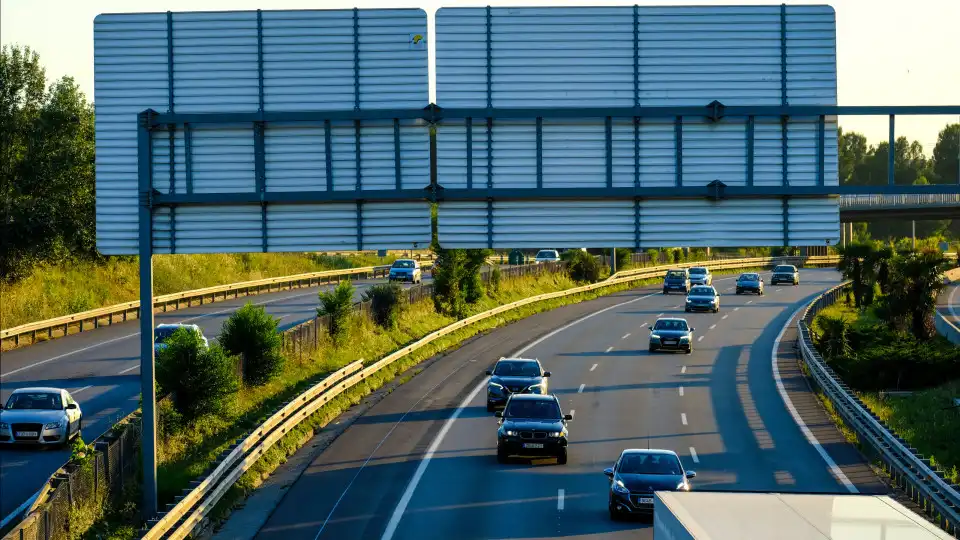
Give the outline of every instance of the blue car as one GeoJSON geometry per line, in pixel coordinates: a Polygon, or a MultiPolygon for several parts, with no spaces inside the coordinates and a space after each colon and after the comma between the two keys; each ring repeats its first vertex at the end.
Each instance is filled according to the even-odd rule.
{"type": "Polygon", "coordinates": [[[681,292],[685,294],[689,291],[690,285],[690,276],[687,269],[671,269],[666,272],[663,284],[663,294],[668,294],[672,291],[681,292]]]}

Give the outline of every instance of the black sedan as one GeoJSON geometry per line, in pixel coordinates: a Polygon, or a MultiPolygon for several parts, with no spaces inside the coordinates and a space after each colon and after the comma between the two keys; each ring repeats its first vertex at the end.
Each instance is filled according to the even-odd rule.
{"type": "Polygon", "coordinates": [[[687,491],[692,488],[688,480],[696,476],[695,471],[685,471],[677,454],[671,450],[651,449],[625,449],[613,467],[605,469],[604,473],[610,481],[608,507],[611,519],[616,520],[623,516],[635,515],[649,517],[654,515],[654,491],[687,491]]]}
{"type": "Polygon", "coordinates": [[[681,318],[661,318],[656,321],[654,325],[650,328],[649,352],[654,352],[662,350],[670,350],[683,351],[690,355],[693,351],[693,334],[694,328],[690,327],[687,321],[681,318]]]}
{"type": "Polygon", "coordinates": [[[487,411],[490,412],[504,405],[512,394],[547,394],[548,384],[547,378],[551,376],[550,371],[544,371],[539,361],[534,359],[510,358],[501,358],[496,364],[492,370],[487,370],[486,374],[491,376],[487,384],[487,411]]]}
{"type": "Polygon", "coordinates": [[[760,295],[764,295],[764,282],[762,277],[757,273],[744,273],[739,276],[736,285],[736,294],[754,293],[760,295]]]}
{"type": "Polygon", "coordinates": [[[562,413],[558,399],[552,395],[516,394],[511,396],[502,412],[498,411],[495,415],[500,418],[497,436],[497,461],[505,464],[509,457],[515,455],[531,457],[556,457],[559,465],[567,464],[568,433],[566,422],[572,420],[572,415],[562,413]]]}

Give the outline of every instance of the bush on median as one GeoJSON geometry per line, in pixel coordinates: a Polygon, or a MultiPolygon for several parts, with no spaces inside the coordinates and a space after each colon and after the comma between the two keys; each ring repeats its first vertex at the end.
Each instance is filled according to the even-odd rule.
{"type": "Polygon", "coordinates": [[[199,334],[186,329],[178,329],[165,343],[166,347],[158,354],[156,368],[156,379],[161,393],[170,395],[175,409],[187,422],[205,415],[221,412],[228,404],[239,388],[236,359],[228,355],[218,344],[205,348],[199,334]]]}
{"type": "Polygon", "coordinates": [[[269,315],[263,307],[248,303],[232,314],[223,324],[221,333],[217,341],[229,354],[240,357],[242,362],[241,370],[244,383],[253,386],[262,385],[274,377],[283,369],[284,359],[282,352],[282,337],[278,331],[278,320],[269,315]]]}
{"type": "Polygon", "coordinates": [[[395,283],[388,283],[375,285],[363,293],[363,300],[371,302],[371,312],[373,320],[380,327],[386,329],[392,329],[397,326],[399,318],[407,299],[404,289],[395,283]]]}
{"type": "Polygon", "coordinates": [[[580,250],[570,250],[563,254],[562,259],[568,261],[568,271],[570,276],[574,281],[582,283],[597,283],[600,279],[600,265],[595,257],[587,253],[580,250]]]}
{"type": "Polygon", "coordinates": [[[321,306],[317,309],[318,316],[329,316],[329,331],[335,342],[339,342],[343,339],[349,320],[353,313],[353,297],[356,289],[349,280],[344,280],[332,291],[320,291],[318,295],[321,306]]]}

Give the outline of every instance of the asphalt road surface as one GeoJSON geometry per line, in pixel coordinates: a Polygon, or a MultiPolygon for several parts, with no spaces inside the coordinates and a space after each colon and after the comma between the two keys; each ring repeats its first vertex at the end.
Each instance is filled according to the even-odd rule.
{"type": "MultiPolygon", "coordinates": [[[[80,404],[83,414],[83,436],[88,442],[99,436],[118,420],[137,408],[140,394],[139,365],[139,320],[80,333],[3,353],[0,363],[0,400],[5,403],[11,391],[20,387],[39,386],[61,387],[70,391],[80,404]]],[[[181,322],[197,324],[208,338],[216,339],[223,323],[231,313],[248,302],[264,306],[269,313],[280,318],[280,327],[288,327],[313,317],[318,303],[317,294],[323,287],[297,289],[235,299],[155,315],[155,324],[181,322]]],[[[56,469],[64,464],[69,455],[69,450],[48,448],[15,448],[0,444],[0,519],[6,516],[36,492],[56,469]]],[[[357,302],[364,290],[377,283],[384,283],[385,279],[355,281],[357,302]]],[[[429,283],[432,278],[424,277],[424,283],[429,283]]]]}
{"type": "Polygon", "coordinates": [[[960,285],[956,284],[950,284],[942,292],[938,300],[937,310],[945,319],[960,327],[960,295],[957,290],[960,289],[960,285]]]}
{"type": "MultiPolygon", "coordinates": [[[[720,314],[683,314],[683,295],[662,295],[655,289],[637,289],[535,315],[467,343],[394,390],[359,418],[323,452],[314,455],[256,535],[262,540],[542,538],[574,537],[652,538],[651,525],[639,522],[611,522],[607,512],[608,481],[603,474],[624,448],[665,448],[677,451],[686,468],[699,472],[693,489],[831,492],[855,491],[854,483],[877,484],[868,468],[862,479],[854,475],[859,457],[828,422],[810,426],[821,446],[810,444],[783,402],[773,371],[775,349],[777,365],[790,366],[790,342],[777,340],[787,322],[820,292],[839,282],[839,275],[833,270],[801,270],[801,285],[768,287],[765,296],[735,296],[732,277],[718,276],[715,286],[723,293],[720,314]],[[554,460],[516,460],[501,466],[495,458],[497,420],[485,410],[485,371],[499,356],[537,357],[551,372],[550,391],[559,397],[565,413],[571,413],[569,464],[560,467],[554,460]],[[660,316],[685,316],[696,329],[693,355],[647,352],[649,326],[660,316]],[[840,464],[833,470],[821,453],[840,464]]],[[[814,398],[794,404],[800,415],[820,413],[814,398]]],[[[787,387],[805,384],[794,373],[787,387]]]]}

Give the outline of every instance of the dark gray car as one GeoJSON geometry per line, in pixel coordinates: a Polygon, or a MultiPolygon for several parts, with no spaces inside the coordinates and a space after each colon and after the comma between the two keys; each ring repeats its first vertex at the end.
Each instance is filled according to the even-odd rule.
{"type": "Polygon", "coordinates": [[[690,327],[687,321],[681,318],[663,318],[657,320],[651,329],[649,345],[649,351],[654,352],[662,350],[668,350],[683,351],[690,355],[693,351],[693,334],[694,328],[690,327]]]}
{"type": "Polygon", "coordinates": [[[544,371],[539,361],[534,359],[510,358],[501,358],[492,369],[485,372],[490,378],[487,384],[487,411],[490,412],[505,404],[511,395],[518,394],[548,394],[548,383],[547,378],[551,375],[549,371],[544,371]]]}

